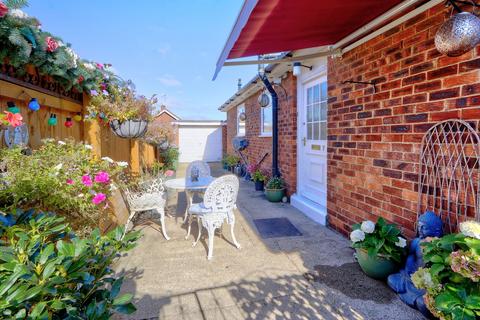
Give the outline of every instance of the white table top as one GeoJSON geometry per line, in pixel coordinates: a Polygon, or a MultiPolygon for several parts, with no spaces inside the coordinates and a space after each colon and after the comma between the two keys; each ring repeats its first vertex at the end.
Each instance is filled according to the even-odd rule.
{"type": "Polygon", "coordinates": [[[210,176],[208,177],[200,177],[198,181],[194,182],[191,181],[190,178],[178,178],[165,181],[165,185],[167,188],[174,189],[182,191],[183,190],[199,190],[206,189],[208,186],[214,179],[214,178],[210,176]]]}

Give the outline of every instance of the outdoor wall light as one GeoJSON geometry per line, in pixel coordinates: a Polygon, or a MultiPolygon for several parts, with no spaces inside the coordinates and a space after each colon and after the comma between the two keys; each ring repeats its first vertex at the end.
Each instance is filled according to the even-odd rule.
{"type": "Polygon", "coordinates": [[[297,77],[301,75],[302,71],[302,67],[308,68],[311,71],[313,67],[314,66],[307,66],[300,63],[302,62],[294,62],[293,65],[293,75],[297,77]]]}

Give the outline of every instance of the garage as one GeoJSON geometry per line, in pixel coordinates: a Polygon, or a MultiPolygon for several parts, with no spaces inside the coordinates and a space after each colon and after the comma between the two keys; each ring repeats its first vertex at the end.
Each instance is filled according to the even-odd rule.
{"type": "Polygon", "coordinates": [[[179,157],[179,162],[191,162],[197,160],[203,160],[209,162],[216,162],[222,160],[222,126],[225,124],[221,121],[191,121],[181,120],[174,123],[178,126],[178,139],[180,156],[179,157]]]}

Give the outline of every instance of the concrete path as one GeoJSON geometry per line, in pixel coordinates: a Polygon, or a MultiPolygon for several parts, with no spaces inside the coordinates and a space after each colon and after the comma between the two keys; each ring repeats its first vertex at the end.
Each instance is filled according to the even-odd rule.
{"type": "MultiPolygon", "coordinates": [[[[121,259],[115,269],[126,277],[122,291],[133,293],[138,310],[134,315],[116,317],[121,319],[324,319],[423,319],[421,315],[405,305],[381,282],[373,280],[365,276],[354,261],[348,240],[331,230],[316,224],[288,204],[274,204],[267,201],[261,192],[255,192],[253,183],[242,181],[238,202],[236,236],[242,247],[239,251],[232,245],[228,227],[224,228],[224,236],[216,236],[213,260],[207,261],[206,231],[200,243],[193,249],[192,242],[198,231],[195,227],[189,239],[185,240],[186,230],[181,218],[185,205],[185,194],[169,195],[169,203],[178,216],[166,218],[167,231],[172,239],[167,242],[159,231],[159,226],[153,223],[146,225],[139,220],[136,229],[142,229],[144,235],[137,248],[121,259]],[[255,226],[253,219],[285,217],[301,232],[302,236],[262,239],[255,226]]],[[[217,168],[213,173],[219,175],[226,173],[217,168]]]]}

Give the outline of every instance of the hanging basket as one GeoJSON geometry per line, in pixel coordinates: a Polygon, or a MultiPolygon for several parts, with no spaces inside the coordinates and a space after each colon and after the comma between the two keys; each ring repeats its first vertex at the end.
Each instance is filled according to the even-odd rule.
{"type": "Polygon", "coordinates": [[[123,121],[115,120],[110,121],[110,127],[113,133],[117,136],[121,138],[132,139],[139,138],[145,135],[148,125],[148,121],[144,120],[139,120],[134,119],[130,120],[123,121]]]}

